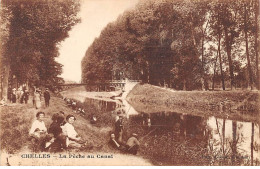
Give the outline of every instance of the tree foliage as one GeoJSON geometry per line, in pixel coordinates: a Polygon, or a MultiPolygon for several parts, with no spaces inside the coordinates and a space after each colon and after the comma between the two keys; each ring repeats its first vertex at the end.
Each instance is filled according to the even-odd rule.
{"type": "Polygon", "coordinates": [[[3,62],[10,66],[11,76],[16,78],[18,83],[28,83],[36,85],[42,85],[53,86],[60,80],[58,76],[62,71],[62,65],[56,62],[55,59],[59,54],[57,45],[68,36],[68,33],[71,28],[80,21],[77,15],[80,6],[79,1],[71,0],[56,0],[58,1],[50,0],[3,0],[1,3],[1,9],[9,12],[2,12],[1,18],[8,18],[7,21],[9,30],[5,33],[9,36],[6,38],[1,37],[2,42],[2,53],[1,57],[3,62]]]}
{"type": "MultiPolygon", "coordinates": [[[[182,1],[174,0],[163,0],[161,1],[151,0],[141,1],[133,10],[127,11],[114,22],[109,24],[104,29],[101,34],[93,43],[86,52],[85,56],[82,61],[82,82],[101,82],[107,80],[125,78],[134,79],[138,79],[151,84],[172,87],[178,89],[190,90],[208,88],[208,84],[213,78],[217,82],[222,79],[224,86],[224,80],[228,87],[242,87],[242,82],[251,78],[255,80],[255,75],[249,73],[249,77],[242,76],[241,71],[249,65],[246,61],[245,41],[245,36],[242,27],[246,21],[247,24],[249,49],[248,51],[253,63],[255,59],[254,42],[254,35],[252,30],[255,29],[255,25],[254,18],[255,14],[254,10],[255,0],[210,1],[204,0],[195,1],[189,0],[182,1]],[[245,22],[244,17],[244,8],[240,6],[246,6],[248,13],[245,22]],[[221,69],[221,79],[216,77],[221,69]]],[[[257,70],[252,63],[252,68],[247,70],[257,70]]]]}

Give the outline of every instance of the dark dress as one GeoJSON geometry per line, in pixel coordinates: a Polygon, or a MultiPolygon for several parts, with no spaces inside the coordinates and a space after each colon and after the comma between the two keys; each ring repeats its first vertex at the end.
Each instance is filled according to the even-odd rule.
{"type": "Polygon", "coordinates": [[[49,105],[50,95],[51,94],[47,91],[44,92],[45,106],[48,107],[49,105]]]}
{"type": "Polygon", "coordinates": [[[62,129],[60,123],[54,122],[50,125],[49,131],[48,132],[53,135],[55,139],[53,143],[51,144],[50,148],[50,152],[61,152],[63,148],[64,150],[66,147],[66,136],[62,134],[62,129]]]}
{"type": "Polygon", "coordinates": [[[118,141],[120,134],[121,131],[122,133],[123,127],[123,123],[119,120],[117,120],[115,124],[115,136],[117,141],[118,141]]]}

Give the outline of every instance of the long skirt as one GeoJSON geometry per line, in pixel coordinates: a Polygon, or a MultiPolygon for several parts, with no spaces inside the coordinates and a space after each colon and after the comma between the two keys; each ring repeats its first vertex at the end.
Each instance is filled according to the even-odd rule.
{"type": "Polygon", "coordinates": [[[41,107],[41,101],[39,100],[35,100],[35,105],[36,109],[42,108],[41,107]]]}

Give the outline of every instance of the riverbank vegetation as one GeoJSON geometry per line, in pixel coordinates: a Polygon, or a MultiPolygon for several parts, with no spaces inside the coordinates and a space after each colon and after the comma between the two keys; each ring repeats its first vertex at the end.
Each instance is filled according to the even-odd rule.
{"type": "Polygon", "coordinates": [[[259,122],[259,91],[245,91],[241,90],[233,91],[172,91],[147,84],[141,85],[139,84],[133,88],[133,89],[126,98],[132,106],[138,111],[147,113],[154,112],[166,111],[184,113],[191,114],[204,115],[208,116],[213,115],[217,117],[233,119],[239,120],[259,122]]]}
{"type": "Polygon", "coordinates": [[[243,88],[259,88],[258,51],[258,41],[259,33],[258,29],[259,15],[259,1],[255,0],[234,0],[212,1],[204,0],[200,1],[186,0],[188,1],[168,0],[159,1],[155,0],[146,0],[140,2],[134,9],[127,11],[114,22],[107,25],[100,35],[87,50],[85,56],[82,61],[82,81],[87,83],[102,82],[106,80],[127,78],[141,80],[145,83],[173,88],[178,90],[213,89],[219,88],[224,90],[228,89],[243,88]]]}

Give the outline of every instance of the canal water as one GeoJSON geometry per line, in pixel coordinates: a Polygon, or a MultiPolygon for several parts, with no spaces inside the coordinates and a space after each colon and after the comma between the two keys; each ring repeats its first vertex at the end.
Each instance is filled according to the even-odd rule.
{"type": "MultiPolygon", "coordinates": [[[[133,132],[138,134],[138,138],[141,143],[139,154],[140,155],[150,160],[156,165],[260,165],[260,131],[259,124],[248,122],[217,118],[213,116],[197,116],[175,112],[153,112],[155,113],[137,112],[126,100],[109,100],[109,101],[90,99],[86,99],[85,102],[89,107],[93,106],[93,110],[101,112],[106,115],[104,118],[111,118],[105,120],[116,121],[118,113],[125,115],[124,116],[124,129],[123,140],[126,141],[127,139],[133,132]]],[[[113,123],[110,123],[111,127],[113,127],[113,123]]]]}

